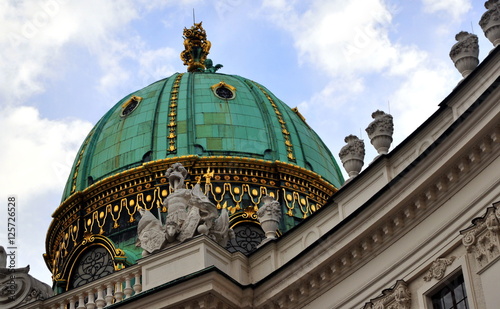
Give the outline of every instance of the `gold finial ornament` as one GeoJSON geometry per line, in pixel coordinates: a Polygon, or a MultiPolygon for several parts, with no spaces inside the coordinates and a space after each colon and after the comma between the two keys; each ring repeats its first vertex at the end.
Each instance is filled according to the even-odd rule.
{"type": "Polygon", "coordinates": [[[184,28],[183,34],[185,51],[181,52],[180,56],[183,61],[184,65],[188,65],[188,72],[203,71],[205,70],[205,62],[206,58],[209,53],[211,46],[211,42],[207,40],[205,31],[202,26],[202,22],[198,23],[195,23],[190,29],[184,28]]]}

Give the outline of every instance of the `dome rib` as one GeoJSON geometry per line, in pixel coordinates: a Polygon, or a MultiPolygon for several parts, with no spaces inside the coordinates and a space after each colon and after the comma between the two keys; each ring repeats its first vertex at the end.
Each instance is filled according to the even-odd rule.
{"type": "MultiPolygon", "coordinates": [[[[161,121],[159,121],[159,115],[160,115],[159,111],[165,90],[167,85],[171,80],[175,80],[178,74],[174,74],[169,78],[165,79],[165,81],[162,88],[161,89],[156,103],[154,115],[155,118],[154,123],[161,123],[161,121]]],[[[152,127],[151,142],[151,150],[153,154],[153,158],[159,158],[159,156],[157,156],[157,152],[154,151],[155,147],[157,149],[161,149],[161,147],[156,147],[160,145],[157,144],[159,139],[158,136],[158,132],[160,128],[160,126],[153,125],[152,127]]],[[[166,146],[165,148],[164,147],[166,153],[166,146]]]]}
{"type": "Polygon", "coordinates": [[[266,103],[262,98],[257,95],[260,94],[256,91],[260,91],[247,79],[243,78],[239,76],[235,76],[250,88],[250,92],[257,103],[257,106],[261,112],[264,119],[263,119],[266,126],[267,136],[270,147],[271,153],[271,160],[277,160],[279,159],[277,151],[278,146],[277,141],[275,134],[270,134],[273,133],[273,128],[272,124],[271,115],[268,109],[268,105],[266,103]]]}

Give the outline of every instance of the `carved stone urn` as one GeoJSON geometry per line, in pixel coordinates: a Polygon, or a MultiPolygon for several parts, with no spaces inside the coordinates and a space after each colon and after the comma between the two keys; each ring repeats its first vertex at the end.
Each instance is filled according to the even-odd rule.
{"type": "Polygon", "coordinates": [[[353,135],[348,135],[344,140],[347,144],[339,151],[339,156],[344,167],[349,176],[348,181],[358,175],[364,163],[365,149],[363,140],[360,140],[357,136],[353,135]]]}
{"type": "Polygon", "coordinates": [[[485,35],[492,43],[496,48],[500,43],[500,0],[490,0],[485,2],[485,7],[487,10],[482,16],[479,23],[485,35]]]}
{"type": "Polygon", "coordinates": [[[281,217],[281,208],[280,203],[270,196],[267,195],[262,198],[263,204],[257,212],[257,217],[265,234],[266,238],[261,242],[260,246],[272,239],[276,239],[276,231],[278,228],[281,217]]]}
{"type": "Polygon", "coordinates": [[[372,113],[372,117],[374,120],[370,123],[366,129],[366,131],[370,139],[371,144],[375,147],[379,155],[387,154],[393,139],[392,137],[394,129],[393,123],[393,119],[392,115],[391,115],[379,110],[372,113]]]}
{"type": "Polygon", "coordinates": [[[460,31],[455,37],[458,42],[453,45],[449,55],[458,71],[462,74],[463,78],[467,76],[476,68],[479,63],[478,57],[479,53],[478,37],[475,35],[464,31],[460,31]]]}

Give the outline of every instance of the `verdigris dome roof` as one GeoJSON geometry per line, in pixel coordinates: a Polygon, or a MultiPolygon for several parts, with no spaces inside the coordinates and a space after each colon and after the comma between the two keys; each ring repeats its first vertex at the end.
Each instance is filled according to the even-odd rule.
{"type": "Polygon", "coordinates": [[[246,157],[290,163],[314,172],[338,188],[343,182],[342,174],[331,153],[318,136],[308,125],[296,109],[291,109],[265,87],[241,76],[216,73],[201,72],[189,73],[177,73],[126,96],[107,112],[88,135],[76,159],[63,195],[63,200],[75,192],[83,190],[93,183],[104,178],[138,166],[148,161],[189,155],[246,157]]]}

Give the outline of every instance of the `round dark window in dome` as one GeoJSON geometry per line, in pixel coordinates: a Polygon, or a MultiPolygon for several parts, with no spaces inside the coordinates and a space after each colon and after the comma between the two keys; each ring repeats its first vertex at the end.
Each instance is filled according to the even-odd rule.
{"type": "Polygon", "coordinates": [[[125,117],[132,113],[137,107],[142,99],[141,97],[136,96],[132,96],[127,102],[123,104],[123,108],[121,114],[122,117],[125,117]]]}
{"type": "Polygon", "coordinates": [[[228,88],[224,86],[222,86],[215,89],[215,94],[219,97],[223,99],[233,99],[234,97],[234,93],[228,88]]]}

